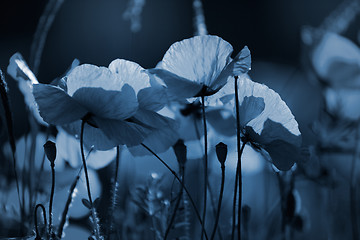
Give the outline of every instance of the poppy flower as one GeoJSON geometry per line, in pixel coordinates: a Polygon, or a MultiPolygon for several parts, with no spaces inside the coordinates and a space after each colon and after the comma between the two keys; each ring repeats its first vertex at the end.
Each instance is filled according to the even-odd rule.
{"type": "MultiPolygon", "coordinates": [[[[158,133],[161,129],[165,129],[174,123],[172,120],[161,115],[156,112],[162,107],[162,95],[154,93],[162,91],[151,87],[148,75],[143,70],[141,66],[133,62],[125,60],[116,59],[109,66],[109,68],[86,64],[81,65],[75,68],[71,72],[66,78],[66,85],[64,89],[57,86],[42,84],[37,84],[33,86],[33,93],[39,108],[40,114],[47,123],[61,126],[70,132],[74,133],[79,136],[81,129],[81,120],[86,121],[84,132],[84,143],[88,146],[93,146],[98,150],[107,150],[119,145],[124,145],[131,147],[138,145],[153,134],[158,133]]],[[[154,142],[154,145],[163,143],[154,142]]]]}
{"type": "MultiPolygon", "coordinates": [[[[249,141],[255,149],[264,149],[269,155],[274,165],[281,170],[289,170],[297,159],[300,146],[301,146],[301,134],[298,127],[298,124],[286,104],[277,93],[266,86],[252,81],[244,74],[239,80],[238,88],[239,102],[239,116],[240,124],[243,140],[249,141]]],[[[210,97],[209,101],[216,102],[232,108],[234,112],[235,106],[234,88],[233,83],[229,83],[215,95],[210,97]]]]}
{"type": "Polygon", "coordinates": [[[359,95],[360,79],[360,48],[354,43],[348,39],[337,34],[329,32],[323,34],[320,42],[314,46],[311,57],[313,68],[319,79],[325,84],[324,92],[324,96],[327,110],[331,113],[343,119],[354,121],[358,120],[360,117],[360,112],[357,105],[360,99],[359,95]]]}
{"type": "Polygon", "coordinates": [[[225,85],[229,77],[240,75],[249,71],[251,63],[250,50],[245,46],[240,53],[233,59],[231,57],[233,50],[232,46],[220,37],[209,35],[203,36],[197,36],[177,42],[170,46],[163,58],[156,68],[147,70],[149,73],[154,75],[162,80],[168,88],[169,95],[177,99],[191,98],[191,97],[212,95],[225,85]]]}
{"type": "MultiPolygon", "coordinates": [[[[39,114],[36,103],[34,97],[32,93],[33,85],[39,83],[39,81],[31,70],[21,54],[17,52],[10,58],[8,67],[7,72],[12,78],[18,82],[18,86],[20,90],[24,97],[25,103],[34,117],[39,124],[47,126],[48,125],[42,118],[39,114]]],[[[69,74],[73,68],[79,65],[79,60],[75,59],[72,63],[70,67],[66,72],[65,75],[69,74]]],[[[54,82],[60,81],[57,78],[54,82]]]]}

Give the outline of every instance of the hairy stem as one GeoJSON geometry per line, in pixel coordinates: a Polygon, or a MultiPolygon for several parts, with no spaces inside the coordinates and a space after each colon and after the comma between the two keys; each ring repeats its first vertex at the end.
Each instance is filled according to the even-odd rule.
{"type": "Polygon", "coordinates": [[[120,148],[118,145],[116,148],[116,159],[115,174],[114,178],[112,194],[111,199],[112,199],[111,202],[109,209],[109,215],[110,213],[109,220],[110,222],[108,227],[107,234],[108,239],[110,239],[111,231],[112,233],[113,223],[113,214],[115,207],[116,203],[117,191],[118,183],[117,185],[118,173],[120,158],[120,148]]]}
{"type": "Polygon", "coordinates": [[[52,182],[50,198],[49,209],[49,228],[48,230],[51,237],[53,233],[52,218],[52,210],[54,194],[55,186],[55,164],[53,163],[51,163],[52,178],[52,182]]]}
{"type": "MultiPolygon", "coordinates": [[[[172,215],[168,226],[165,233],[164,240],[166,240],[170,231],[171,228],[174,222],[178,208],[179,208],[181,200],[182,200],[183,189],[183,185],[181,185],[179,193],[177,200],[175,204],[174,210],[172,215]]],[[[180,178],[184,183],[184,167],[180,167],[180,178]]]]}
{"type": "Polygon", "coordinates": [[[36,236],[35,240],[42,239],[40,235],[38,230],[38,226],[37,211],[39,207],[42,209],[43,214],[43,218],[45,226],[46,228],[47,223],[46,216],[46,212],[45,207],[41,204],[37,204],[35,207],[34,219],[35,227],[36,236]]]}
{"type": "Polygon", "coordinates": [[[98,240],[102,239],[100,236],[100,230],[99,226],[97,222],[97,219],[93,203],[91,195],[90,184],[88,174],[87,167],[85,159],[84,148],[83,143],[84,131],[84,127],[86,122],[83,119],[82,121],[81,127],[80,142],[81,154],[82,158],[85,176],[86,180],[86,184],[87,188],[88,196],[90,204],[91,212],[93,220],[93,228],[96,239],[98,240]]]}
{"type": "Polygon", "coordinates": [[[180,183],[187,194],[190,201],[194,209],[196,215],[200,224],[201,224],[202,230],[204,232],[205,236],[206,239],[208,240],[208,237],[206,231],[205,231],[203,223],[201,219],[200,214],[196,206],[194,201],[191,196],[188,190],[181,179],[178,176],[174,170],[163,160],[153,151],[148,147],[144,144],[142,143],[141,145],[145,148],[159,160],[173,175],[179,182],[180,183]]]}
{"type": "Polygon", "coordinates": [[[78,174],[70,187],[69,192],[68,198],[67,199],[64,210],[61,217],[60,222],[57,233],[57,236],[60,240],[62,237],[62,235],[67,218],[67,215],[70,208],[71,203],[73,199],[74,191],[78,182],[80,178],[80,176],[83,166],[81,166],[81,167],[78,174]]]}

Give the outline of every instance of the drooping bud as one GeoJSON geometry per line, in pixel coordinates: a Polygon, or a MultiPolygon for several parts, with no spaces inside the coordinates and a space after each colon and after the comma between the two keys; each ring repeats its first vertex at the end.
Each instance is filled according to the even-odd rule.
{"type": "Polygon", "coordinates": [[[222,165],[224,165],[227,157],[227,145],[222,142],[221,142],[216,145],[216,153],[218,160],[221,164],[222,165]]]}
{"type": "Polygon", "coordinates": [[[179,139],[173,147],[177,160],[180,165],[180,166],[184,166],[187,160],[187,150],[186,145],[185,145],[183,140],[181,139],[179,139]]]}
{"type": "Polygon", "coordinates": [[[55,143],[49,140],[43,145],[45,153],[47,157],[50,162],[52,167],[56,166],[55,165],[56,153],[56,147],[55,143]]]}

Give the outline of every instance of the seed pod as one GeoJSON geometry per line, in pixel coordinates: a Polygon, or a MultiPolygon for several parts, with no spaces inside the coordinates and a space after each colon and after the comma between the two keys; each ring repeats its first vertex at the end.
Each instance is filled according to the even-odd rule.
{"type": "Polygon", "coordinates": [[[227,154],[227,145],[222,142],[221,142],[216,145],[216,153],[218,160],[221,164],[222,165],[224,165],[226,160],[227,154]]]}
{"type": "Polygon", "coordinates": [[[51,141],[48,141],[43,145],[45,153],[47,157],[50,162],[52,167],[55,165],[56,153],[56,147],[55,143],[51,141]]]}
{"type": "Polygon", "coordinates": [[[178,163],[179,161],[180,166],[184,166],[187,160],[187,150],[186,145],[185,145],[183,140],[181,139],[179,139],[173,147],[178,163]]]}

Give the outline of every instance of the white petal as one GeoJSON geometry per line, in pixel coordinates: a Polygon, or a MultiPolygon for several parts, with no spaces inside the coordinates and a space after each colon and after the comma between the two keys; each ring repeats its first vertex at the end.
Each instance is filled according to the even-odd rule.
{"type": "Polygon", "coordinates": [[[117,76],[117,75],[111,72],[108,68],[104,67],[98,67],[94,65],[84,64],[77,67],[75,67],[67,77],[67,92],[71,97],[78,89],[86,87],[91,88],[102,88],[106,90],[120,91],[124,84],[117,76]]]}
{"type": "Polygon", "coordinates": [[[61,88],[50,85],[44,84],[35,84],[33,87],[33,92],[34,96],[39,108],[40,114],[44,120],[50,124],[59,125],[67,124],[75,121],[80,119],[85,116],[88,111],[75,100],[62,90],[61,88]]]}
{"type": "Polygon", "coordinates": [[[136,94],[142,89],[148,87],[150,87],[150,81],[149,77],[145,72],[143,68],[138,64],[137,63],[122,59],[117,59],[113,61],[112,61],[109,66],[110,71],[117,75],[121,82],[125,84],[127,83],[128,84],[135,90],[136,94]]]}
{"type": "Polygon", "coordinates": [[[207,86],[211,86],[211,84],[219,75],[226,65],[230,60],[230,56],[233,50],[232,46],[224,40],[216,36],[205,35],[203,36],[198,36],[175,43],[171,46],[165,54],[160,67],[173,73],[179,76],[201,84],[205,84],[207,86]]]}
{"type": "Polygon", "coordinates": [[[239,100],[240,106],[246,96],[251,96],[263,98],[265,103],[265,108],[263,112],[257,117],[248,123],[259,135],[263,129],[265,121],[268,119],[281,124],[293,134],[297,136],[301,134],[298,127],[298,123],[296,122],[295,118],[286,104],[281,98],[278,93],[269,88],[265,85],[254,82],[245,77],[239,78],[238,90],[239,96],[239,100]]]}
{"type": "Polygon", "coordinates": [[[134,90],[127,84],[125,84],[120,91],[104,90],[103,88],[93,87],[84,87],[79,89],[73,94],[73,98],[85,107],[90,112],[94,115],[104,118],[112,119],[116,119],[123,120],[132,116],[137,111],[138,105],[137,99],[134,90]]]}
{"type": "Polygon", "coordinates": [[[351,41],[337,34],[328,32],[324,35],[321,42],[315,49],[312,56],[312,63],[315,70],[319,76],[325,80],[329,81],[333,84],[345,84],[345,82],[349,82],[360,86],[360,50],[358,46],[351,41]]]}

